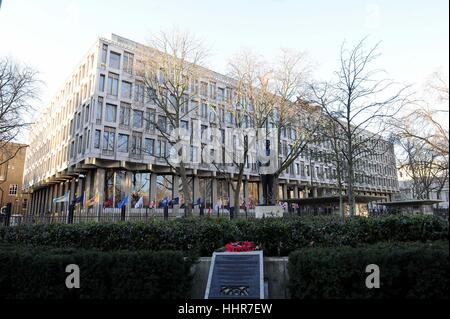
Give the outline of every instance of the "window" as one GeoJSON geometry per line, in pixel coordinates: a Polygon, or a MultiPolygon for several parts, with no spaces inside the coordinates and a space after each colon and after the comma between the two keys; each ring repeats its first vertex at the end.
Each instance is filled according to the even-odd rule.
{"type": "Polygon", "coordinates": [[[105,127],[103,135],[103,150],[112,151],[114,151],[115,139],[115,128],[105,127]]]}
{"type": "Polygon", "coordinates": [[[207,94],[208,84],[205,82],[201,82],[200,85],[200,95],[205,96],[206,98],[207,94]]]}
{"type": "Polygon", "coordinates": [[[209,90],[210,96],[208,96],[212,99],[216,99],[216,83],[210,83],[209,86],[209,90]]]}
{"type": "Polygon", "coordinates": [[[143,124],[143,113],[142,111],[134,110],[133,113],[133,127],[136,128],[142,128],[143,124]]]}
{"type": "Polygon", "coordinates": [[[83,137],[81,136],[79,136],[78,141],[78,153],[81,153],[82,149],[82,147],[83,137]]]}
{"type": "Polygon", "coordinates": [[[225,97],[225,89],[223,88],[218,88],[218,100],[220,101],[224,101],[225,97]]]}
{"type": "Polygon", "coordinates": [[[132,84],[129,82],[122,81],[121,92],[121,97],[129,99],[133,98],[132,97],[132,84]]]}
{"type": "Polygon", "coordinates": [[[119,69],[120,67],[120,54],[116,53],[111,51],[110,53],[109,66],[110,68],[119,69]]]}
{"type": "Polygon", "coordinates": [[[158,118],[158,129],[163,132],[167,131],[166,130],[166,124],[167,120],[165,116],[159,115],[158,118]]]}
{"type": "Polygon", "coordinates": [[[102,49],[101,62],[105,64],[106,64],[107,56],[108,49],[108,45],[104,44],[103,43],[102,49]]]}
{"type": "Polygon", "coordinates": [[[145,87],[143,83],[141,82],[136,82],[135,87],[135,94],[134,99],[136,102],[140,102],[142,103],[144,102],[145,92],[145,87]]]}
{"type": "Polygon", "coordinates": [[[167,156],[166,155],[166,141],[163,141],[159,140],[158,142],[157,140],[156,156],[163,157],[167,156]]]}
{"type": "Polygon", "coordinates": [[[153,155],[154,153],[154,139],[149,138],[145,138],[145,143],[144,148],[145,146],[145,154],[149,155],[153,155]]]}
{"type": "Polygon", "coordinates": [[[96,111],[96,120],[100,125],[102,118],[102,113],[103,99],[104,98],[100,97],[98,99],[96,111]]]}
{"type": "Polygon", "coordinates": [[[180,123],[180,127],[185,130],[188,131],[189,129],[189,122],[184,120],[181,120],[180,123]]]}
{"type": "Polygon", "coordinates": [[[101,132],[100,130],[95,130],[94,143],[94,147],[95,149],[99,149],[100,148],[100,144],[101,132]]]}
{"type": "Polygon", "coordinates": [[[89,119],[90,107],[88,104],[85,109],[85,123],[87,123],[89,119]]]}
{"type": "Polygon", "coordinates": [[[18,185],[16,184],[10,184],[9,191],[9,195],[12,196],[17,196],[18,185]]]}
{"type": "Polygon", "coordinates": [[[146,124],[145,128],[147,131],[154,130],[155,126],[155,110],[151,109],[147,109],[146,114],[146,124]]]}
{"type": "Polygon", "coordinates": [[[201,105],[201,117],[203,118],[207,118],[208,116],[208,108],[207,104],[203,102],[201,105]]]}
{"type": "Polygon", "coordinates": [[[132,74],[133,72],[133,68],[134,56],[132,53],[126,52],[125,51],[123,58],[123,71],[127,73],[132,74]]]}
{"type": "Polygon", "coordinates": [[[118,151],[121,152],[127,153],[128,151],[129,135],[119,133],[118,138],[118,151]]]}
{"type": "Polygon", "coordinates": [[[100,92],[104,92],[105,82],[105,75],[101,74],[99,80],[99,90],[100,92]]]}
{"type": "Polygon", "coordinates": [[[105,120],[108,122],[115,123],[116,121],[116,117],[117,107],[116,105],[108,104],[107,102],[106,107],[106,116],[105,120]]]}
{"type": "Polygon", "coordinates": [[[107,94],[111,96],[117,97],[118,95],[118,85],[119,77],[118,75],[113,73],[109,73],[108,78],[108,83],[107,94]]]}
{"type": "Polygon", "coordinates": [[[119,123],[120,125],[128,127],[130,124],[130,119],[131,105],[127,103],[121,102],[119,118],[119,123]]]}
{"type": "Polygon", "coordinates": [[[133,133],[132,137],[131,146],[131,153],[140,155],[141,154],[142,146],[141,148],[142,138],[142,134],[138,133],[133,133]]]}

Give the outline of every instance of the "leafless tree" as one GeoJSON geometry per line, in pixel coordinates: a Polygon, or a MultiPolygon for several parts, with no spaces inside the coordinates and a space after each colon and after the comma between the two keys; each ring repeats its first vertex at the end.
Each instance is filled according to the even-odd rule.
{"type": "Polygon", "coordinates": [[[32,124],[27,117],[33,109],[33,103],[38,97],[38,85],[37,72],[29,67],[20,64],[9,58],[2,58],[0,61],[0,153],[2,153],[0,160],[0,165],[5,163],[17,155],[21,148],[26,147],[25,145],[18,148],[9,148],[8,144],[16,139],[27,128],[32,124]]]}
{"type": "Polygon", "coordinates": [[[137,76],[141,79],[145,89],[141,93],[142,102],[146,99],[152,101],[156,106],[156,117],[146,116],[146,124],[155,128],[161,137],[166,142],[167,149],[160,155],[172,169],[181,179],[183,196],[185,201],[185,213],[190,215],[192,200],[191,193],[192,189],[188,179],[188,167],[189,162],[186,156],[188,149],[186,137],[180,134],[172,135],[173,132],[181,128],[181,120],[189,119],[189,115],[197,111],[198,105],[194,107],[188,101],[198,96],[198,81],[205,73],[203,66],[206,55],[206,51],[202,43],[191,34],[174,29],[167,32],[162,31],[152,39],[150,45],[153,49],[148,48],[139,52],[137,59],[137,76]],[[184,145],[177,150],[177,154],[171,154],[167,150],[176,145],[184,145]],[[173,155],[178,155],[180,160],[175,164],[169,159],[173,155]]]}
{"type": "Polygon", "coordinates": [[[339,126],[343,134],[343,139],[344,146],[341,152],[344,158],[345,170],[344,182],[350,210],[350,216],[355,215],[355,172],[357,165],[378,152],[385,152],[389,146],[385,142],[383,136],[386,131],[388,120],[392,118],[398,113],[399,109],[408,103],[407,86],[402,86],[383,76],[384,71],[377,69],[372,69],[371,65],[378,56],[378,44],[366,50],[365,38],[350,49],[347,49],[345,43],[341,46],[339,70],[335,73],[337,79],[326,84],[316,85],[311,85],[313,102],[321,106],[324,113],[339,126]],[[325,103],[318,98],[324,95],[324,87],[328,96],[325,103]]]}

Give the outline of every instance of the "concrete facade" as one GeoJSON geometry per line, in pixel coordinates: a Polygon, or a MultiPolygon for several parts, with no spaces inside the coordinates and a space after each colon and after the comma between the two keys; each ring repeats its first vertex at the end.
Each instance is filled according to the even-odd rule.
{"type": "MultiPolygon", "coordinates": [[[[43,110],[33,127],[26,159],[24,178],[24,187],[32,193],[32,203],[29,210],[30,214],[42,214],[53,211],[62,211],[67,208],[65,203],[51,204],[52,199],[70,191],[70,200],[83,194],[86,200],[98,195],[97,205],[116,205],[120,199],[130,195],[131,207],[142,196],[146,206],[153,201],[157,203],[165,197],[174,198],[181,193],[180,180],[161,157],[167,150],[167,145],[152,125],[146,125],[148,118],[158,118],[161,114],[153,103],[144,99],[142,80],[133,72],[138,52],[149,48],[138,43],[112,34],[110,39],[99,38],[64,84],[49,106],[43,110]]],[[[315,197],[335,194],[337,189],[335,168],[327,159],[326,153],[330,150],[330,143],[324,142],[313,145],[319,155],[303,154],[280,176],[280,197],[288,198],[315,197]]],[[[194,128],[193,121],[198,120],[205,126],[214,126],[219,121],[226,121],[226,116],[213,118],[211,110],[217,108],[224,110],[230,106],[234,88],[232,79],[209,70],[206,76],[198,81],[207,89],[189,101],[189,107],[198,109],[190,114],[186,125],[200,131],[201,127],[194,128]]],[[[385,141],[386,153],[369,158],[358,165],[356,191],[362,194],[388,197],[398,189],[393,146],[385,141]]],[[[231,206],[235,205],[228,180],[220,176],[214,166],[201,163],[192,163],[187,167],[193,188],[193,198],[203,197],[207,207],[213,207],[218,202],[231,206]]],[[[241,194],[241,201],[256,203],[261,200],[261,187],[256,165],[250,164],[245,169],[245,176],[241,194]]],[[[283,132],[281,148],[287,149],[291,137],[289,132],[283,132]]],[[[233,170],[229,174],[233,180],[233,170]]]]}

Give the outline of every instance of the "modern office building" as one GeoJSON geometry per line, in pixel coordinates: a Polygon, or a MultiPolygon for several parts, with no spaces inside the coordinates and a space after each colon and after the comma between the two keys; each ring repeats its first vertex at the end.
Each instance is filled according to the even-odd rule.
{"type": "MultiPolygon", "coordinates": [[[[71,200],[84,194],[84,200],[99,206],[114,206],[126,196],[130,196],[131,208],[142,196],[144,206],[161,201],[164,197],[175,198],[180,196],[180,179],[161,156],[168,151],[168,145],[148,119],[163,118],[154,104],[144,98],[144,84],[135,73],[136,55],[139,50],[146,50],[143,45],[113,34],[110,39],[99,38],[86,54],[49,105],[42,111],[33,128],[29,139],[24,176],[24,186],[32,195],[29,213],[34,214],[65,211],[67,203],[54,203],[52,199],[70,193],[71,200]]],[[[302,154],[280,178],[280,198],[318,197],[331,195],[336,192],[335,169],[325,155],[330,148],[330,143],[315,144],[315,154],[302,154]]],[[[393,146],[387,141],[378,147],[386,149],[382,155],[373,156],[362,161],[358,166],[356,190],[362,195],[389,197],[398,190],[397,176],[393,146]]],[[[192,112],[184,125],[191,128],[193,119],[201,119],[203,126],[216,121],[226,121],[226,115],[210,120],[211,107],[226,107],[233,93],[233,79],[209,70],[200,81],[199,95],[188,102],[190,108],[196,108],[198,112],[192,112]]],[[[188,164],[188,172],[193,191],[192,198],[202,198],[208,207],[220,201],[226,205],[234,206],[230,181],[233,177],[232,171],[227,177],[217,173],[216,166],[200,163],[188,164]]],[[[247,165],[241,197],[243,201],[257,203],[262,196],[260,179],[255,165],[247,165]]],[[[289,132],[283,132],[281,149],[289,148],[289,132]]]]}

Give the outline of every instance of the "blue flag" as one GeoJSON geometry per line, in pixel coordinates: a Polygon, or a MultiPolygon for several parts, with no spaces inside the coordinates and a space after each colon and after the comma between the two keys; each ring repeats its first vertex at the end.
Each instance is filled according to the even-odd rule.
{"type": "Polygon", "coordinates": [[[128,196],[125,196],[117,205],[118,208],[122,208],[128,201],[128,196]]]}
{"type": "Polygon", "coordinates": [[[82,194],[82,195],[76,198],[75,202],[78,203],[82,203],[84,199],[84,194],[82,194]]]}
{"type": "Polygon", "coordinates": [[[173,205],[178,205],[179,203],[179,197],[177,197],[173,199],[173,205]]]}
{"type": "Polygon", "coordinates": [[[169,203],[168,197],[164,197],[164,199],[160,202],[159,207],[161,208],[167,206],[169,203]]]}

